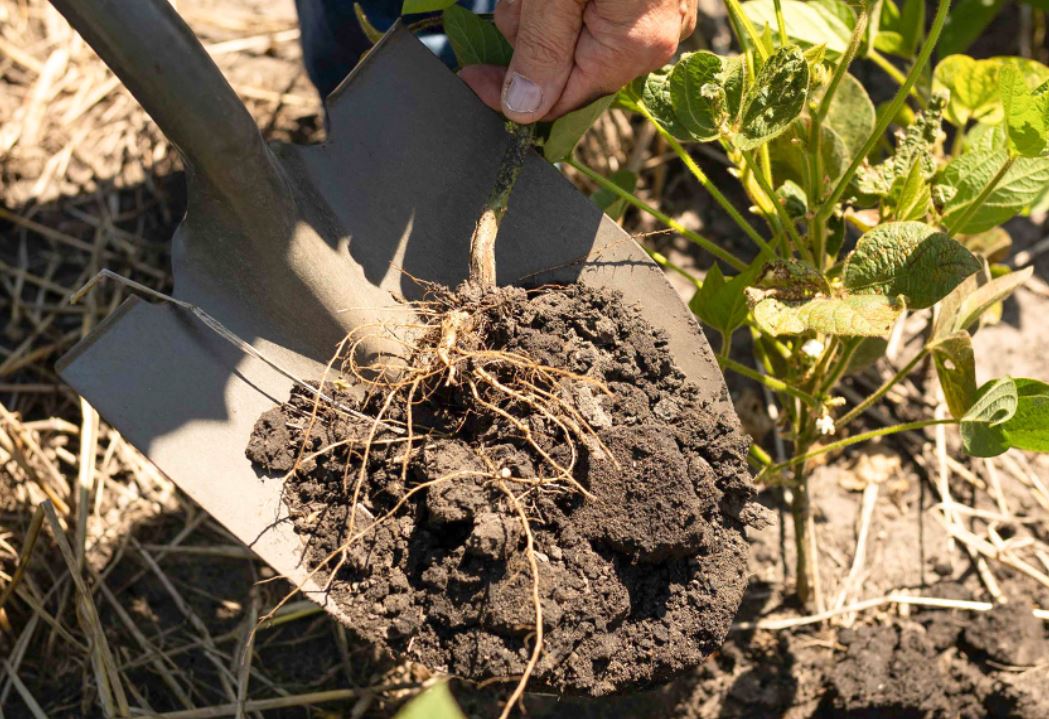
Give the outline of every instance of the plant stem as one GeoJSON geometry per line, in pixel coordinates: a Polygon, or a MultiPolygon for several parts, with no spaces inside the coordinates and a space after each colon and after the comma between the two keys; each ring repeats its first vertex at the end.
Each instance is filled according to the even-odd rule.
{"type": "Polygon", "coordinates": [[[818,223],[826,222],[833,210],[834,206],[845,192],[858,169],[882,137],[903,106],[912,88],[923,71],[929,60],[942,31],[950,10],[951,0],[938,0],[937,11],[928,35],[920,53],[901,86],[861,150],[855,157],[830,194],[821,204],[814,221],[818,223]]]}
{"type": "MultiPolygon", "coordinates": [[[[810,157],[812,180],[810,191],[811,203],[818,204],[822,201],[823,189],[822,124],[829,110],[834,97],[843,79],[856,56],[865,34],[870,17],[869,5],[865,5],[857,19],[849,44],[840,58],[829,83],[811,121],[810,136],[810,157]]],[[[822,272],[826,261],[826,224],[822,222],[815,222],[810,225],[809,232],[817,269],[822,272]]]]}
{"type": "Polygon", "coordinates": [[[1010,154],[998,171],[984,187],[974,201],[955,219],[947,223],[945,227],[946,232],[951,235],[965,226],[965,224],[982,205],[996,188],[1013,165],[1016,159],[1015,155],[1010,154]]]}
{"type": "Polygon", "coordinates": [[[719,355],[717,359],[723,369],[731,370],[741,375],[758,382],[772,390],[797,398],[809,406],[815,406],[820,403],[816,398],[806,392],[769,375],[764,375],[726,356],[719,355]]]}
{"type": "Polygon", "coordinates": [[[600,187],[612,193],[638,209],[649,214],[684,237],[734,268],[741,271],[746,268],[747,264],[711,241],[695,232],[688,229],[672,218],[658,210],[573,158],[568,158],[566,163],[587,177],[600,187]]]}
{"type": "Polygon", "coordinates": [[[952,418],[943,419],[929,419],[885,427],[863,433],[822,446],[767,468],[768,473],[776,472],[807,461],[823,454],[841,449],[879,437],[915,430],[937,425],[958,424],[960,420],[952,418]]]}
{"type": "Polygon", "coordinates": [[[763,174],[762,169],[754,160],[754,153],[744,154],[747,166],[753,175],[772,206],[783,232],[799,253],[811,261],[812,257],[807,247],[802,241],[792,220],[787,213],[786,208],[778,201],[767,177],[763,174]]]}
{"type": "Polygon", "coordinates": [[[522,125],[510,122],[508,126],[510,141],[503,158],[494,184],[475,227],[470,243],[469,282],[482,287],[493,287],[496,281],[495,245],[500,224],[507,211],[510,196],[524,163],[528,149],[532,146],[535,125],[522,125]]]}
{"type": "Polygon", "coordinates": [[[782,0],[774,0],[774,8],[781,45],[785,47],[789,45],[789,41],[784,17],[782,7],[782,0]]]}
{"type": "MultiPolygon", "coordinates": [[[[761,39],[760,35],[750,20],[746,15],[741,5],[738,0],[726,0],[726,4],[730,13],[733,18],[743,29],[762,60],[763,61],[767,59],[769,54],[761,39]]],[[[742,46],[743,38],[739,38],[742,46]]]]}
{"type": "Polygon", "coordinates": [[[657,131],[664,139],[690,172],[702,186],[760,249],[762,254],[767,259],[773,259],[773,250],[754,228],[710,180],[676,138],[667,131],[648,111],[643,105],[639,105],[639,111],[646,119],[654,125],[657,131]]]}
{"type": "MultiPolygon", "coordinates": [[[[876,50],[871,48],[866,56],[888,75],[892,79],[901,87],[906,81],[906,76],[884,56],[876,50]]],[[[912,87],[910,91],[911,96],[924,104],[924,99],[916,89],[912,87]]]]}
{"type": "MultiPolygon", "coordinates": [[[[815,583],[814,572],[815,562],[812,554],[813,544],[810,537],[811,525],[811,508],[809,478],[802,461],[795,468],[795,480],[792,485],[791,512],[793,522],[796,558],[795,569],[795,592],[799,601],[804,605],[808,604],[812,596],[815,583]]],[[[809,446],[799,446],[799,455],[807,454],[809,446]]]]}
{"type": "Polygon", "coordinates": [[[767,467],[773,464],[773,461],[770,455],[758,444],[751,444],[749,451],[749,455],[752,460],[763,467],[767,467]]]}
{"type": "Polygon", "coordinates": [[[877,390],[845,414],[836,422],[836,426],[840,428],[844,427],[882,397],[911,372],[914,368],[928,353],[928,349],[923,347],[909,362],[890,378],[883,383],[877,390]]]}

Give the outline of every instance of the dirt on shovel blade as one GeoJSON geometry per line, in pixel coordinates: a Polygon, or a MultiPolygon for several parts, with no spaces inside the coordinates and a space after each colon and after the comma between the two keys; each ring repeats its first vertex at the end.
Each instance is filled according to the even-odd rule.
{"type": "MultiPolygon", "coordinates": [[[[285,479],[285,498],[311,568],[334,554],[319,577],[330,581],[331,596],[354,618],[351,629],[392,653],[467,679],[520,676],[532,652],[536,629],[532,577],[520,509],[527,515],[539,570],[544,646],[529,689],[598,696],[652,686],[699,664],[722,644],[747,582],[746,524],[753,492],[746,461],[748,440],[711,397],[702,395],[673,365],[664,338],[612,291],[571,285],[529,291],[513,288],[446,294],[443,305],[471,313],[480,349],[503,351],[564,372],[536,375],[537,390],[564,403],[566,424],[586,425],[599,441],[568,441],[564,427],[526,403],[490,388],[483,407],[462,374],[455,383],[439,377],[409,402],[387,402],[387,393],[326,385],[339,402],[403,428],[410,420],[415,441],[406,457],[406,436],[322,404],[314,422],[315,396],[303,389],[259,419],[246,453],[256,464],[285,479]],[[571,476],[592,498],[562,481],[534,482],[554,464],[571,468],[571,476]],[[360,510],[351,518],[350,505],[360,476],[360,510]],[[383,519],[411,489],[429,481],[389,517],[383,519]],[[351,525],[362,536],[343,552],[351,525]],[[556,386],[537,386],[551,376],[559,377],[556,386]]],[[[508,383],[499,364],[478,363],[508,383]]]]}

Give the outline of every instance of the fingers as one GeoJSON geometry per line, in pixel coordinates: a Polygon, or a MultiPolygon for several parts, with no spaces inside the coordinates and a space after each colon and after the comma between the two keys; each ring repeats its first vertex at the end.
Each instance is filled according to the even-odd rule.
{"type": "Polygon", "coordinates": [[[487,106],[498,112],[502,112],[502,89],[506,71],[505,67],[490,65],[473,65],[464,67],[458,72],[459,76],[487,106]]]}
{"type": "Polygon", "coordinates": [[[681,30],[679,38],[682,41],[691,36],[695,31],[697,26],[698,0],[679,0],[679,11],[681,15],[681,30]]]}
{"type": "Polygon", "coordinates": [[[521,8],[525,0],[498,0],[494,10],[494,15],[493,17],[495,25],[512,46],[515,43],[521,15],[521,8]]]}
{"type": "Polygon", "coordinates": [[[514,52],[502,86],[502,109],[507,118],[518,123],[529,124],[544,118],[558,101],[573,70],[575,51],[583,25],[583,11],[587,0],[514,0],[513,4],[520,4],[519,21],[513,41],[514,52]]]}
{"type": "Polygon", "coordinates": [[[551,109],[548,119],[559,116],[588,103],[600,96],[614,92],[640,75],[658,68],[671,59],[676,50],[682,32],[687,29],[685,25],[687,7],[695,8],[695,0],[592,0],[585,13],[584,25],[575,54],[575,67],[559,99],[551,109]]]}

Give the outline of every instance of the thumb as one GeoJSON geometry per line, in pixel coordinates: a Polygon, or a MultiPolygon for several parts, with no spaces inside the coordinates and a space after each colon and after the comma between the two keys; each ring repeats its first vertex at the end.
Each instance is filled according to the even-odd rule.
{"type": "Polygon", "coordinates": [[[514,44],[514,51],[504,82],[502,96],[503,113],[511,120],[523,124],[535,122],[543,118],[559,99],[573,68],[575,50],[583,24],[583,11],[587,0],[515,0],[522,3],[519,25],[514,44]]]}

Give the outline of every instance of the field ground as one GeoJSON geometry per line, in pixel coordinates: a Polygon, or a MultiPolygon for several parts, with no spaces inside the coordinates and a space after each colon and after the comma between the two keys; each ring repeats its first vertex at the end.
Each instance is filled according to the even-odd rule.
{"type": "MultiPolygon", "coordinates": [[[[0,612],[0,715],[12,718],[103,716],[102,704],[127,705],[186,719],[233,715],[236,700],[247,697],[243,715],[385,717],[431,676],[424,668],[388,662],[306,601],[293,602],[258,635],[248,675],[238,672],[236,659],[255,620],[288,591],[252,554],[182,495],[55,377],[53,362],[123,299],[121,288],[107,285],[78,307],[65,304],[65,297],[103,266],[162,290],[169,286],[167,241],[184,208],[178,163],[171,148],[117,82],[42,0],[0,0],[0,582],[9,585],[20,551],[31,547],[29,568],[0,612]],[[50,498],[60,525],[34,523],[33,507],[50,498]]],[[[832,457],[813,477],[820,567],[816,617],[789,603],[792,537],[783,516],[770,510],[771,525],[752,537],[753,578],[738,623],[723,651],[699,670],[659,690],[597,703],[531,697],[526,704],[532,717],[937,716],[1049,716],[1049,646],[1044,621],[1049,606],[1049,461],[1013,452],[989,461],[961,459],[954,431],[940,429],[832,457]]],[[[181,0],[178,7],[207,45],[269,138],[310,142],[323,135],[320,105],[301,69],[292,0],[181,0]]],[[[1002,374],[1047,377],[1049,262],[1042,216],[1011,222],[1014,266],[1034,262],[1037,274],[1005,307],[1001,321],[976,335],[979,378],[1002,374]]],[[[626,165],[643,173],[643,193],[673,209],[682,223],[732,244],[732,228],[682,182],[680,170],[650,133],[615,115],[603,120],[585,141],[583,156],[601,171],[626,165]]],[[[920,370],[885,405],[865,417],[870,426],[944,411],[934,378],[920,370]]],[[[774,450],[775,434],[760,389],[732,381],[732,394],[748,428],[774,450]]],[[[654,235],[643,238],[679,264],[701,272],[710,262],[673,237],[654,235]]],[[[1014,42],[1016,16],[1005,15],[982,46],[1000,55],[1014,42]]],[[[498,695],[456,688],[466,710],[488,717],[498,695]]],[[[853,378],[856,392],[878,385],[893,369],[885,363],[853,378]]],[[[907,324],[891,361],[900,365],[919,326],[907,324]]],[[[710,14],[702,29],[713,44],[724,42],[724,27],[710,14]]],[[[640,233],[658,230],[643,218],[627,215],[627,229],[640,233]]],[[[767,506],[779,507],[781,487],[761,492],[767,506]]],[[[716,177],[718,157],[702,153],[700,160],[716,177]]]]}

